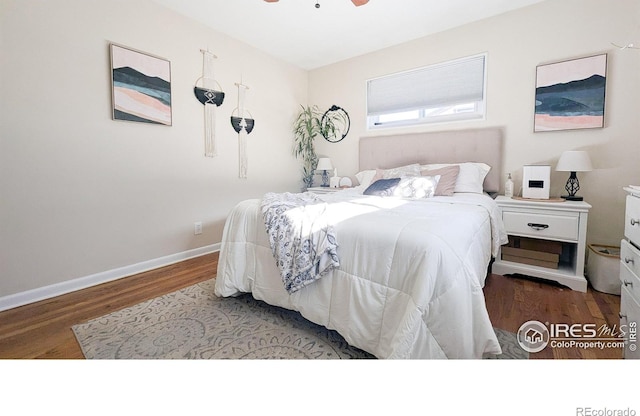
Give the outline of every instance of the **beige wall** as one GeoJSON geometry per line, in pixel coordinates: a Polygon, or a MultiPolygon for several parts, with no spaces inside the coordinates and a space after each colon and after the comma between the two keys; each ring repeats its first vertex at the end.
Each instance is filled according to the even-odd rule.
{"type": "MultiPolygon", "coordinates": [[[[423,130],[460,129],[470,127],[503,126],[506,138],[503,172],[513,172],[516,182],[521,179],[521,165],[532,163],[554,163],[563,149],[589,149],[597,170],[580,176],[583,196],[594,206],[589,220],[589,241],[616,244],[622,236],[623,185],[640,182],[637,103],[640,99],[640,50],[616,51],[609,43],[640,42],[638,0],[616,0],[615,5],[603,0],[550,0],[531,7],[308,72],[284,63],[147,0],[84,1],[80,0],[1,0],[0,13],[0,298],[220,242],[225,216],[236,202],[272,191],[299,190],[299,164],[291,155],[291,124],[301,104],[340,105],[350,112],[353,130],[341,143],[317,142],[318,153],[330,156],[343,176],[357,172],[357,144],[359,136],[423,130]],[[488,115],[485,121],[395,130],[367,131],[365,125],[365,83],[368,78],[482,52],[488,52],[488,115]],[[606,129],[532,134],[535,65],[605,52],[609,53],[606,129]],[[117,43],[170,59],[172,72],[173,127],[111,121],[111,106],[108,43],[117,43]],[[202,73],[201,47],[217,53],[216,74],[228,97],[218,112],[219,158],[203,158],[203,110],[192,94],[193,83],[202,73]],[[226,121],[237,103],[235,84],[242,78],[249,87],[246,105],[256,120],[256,128],[249,138],[249,179],[238,180],[237,136],[226,121]],[[203,221],[204,234],[193,236],[193,222],[203,221]]],[[[560,194],[567,174],[552,174],[552,193],[560,194]]]]}
{"type": "Polygon", "coordinates": [[[262,53],[147,0],[86,1],[82,0],[1,0],[0,15],[0,297],[50,285],[220,242],[224,220],[231,207],[243,199],[261,196],[266,191],[295,191],[299,189],[299,164],[291,154],[291,124],[301,104],[307,103],[308,73],[262,53]],[[171,127],[111,120],[110,66],[108,45],[111,41],[171,60],[173,123],[171,127]],[[202,72],[202,48],[209,48],[219,57],[215,67],[218,81],[227,94],[224,104],[217,110],[219,158],[203,158],[203,107],[193,95],[193,85],[202,72]],[[251,87],[246,96],[246,106],[257,122],[249,139],[249,167],[247,180],[238,179],[238,156],[237,135],[228,122],[237,101],[235,82],[242,80],[251,87]],[[195,237],[193,230],[195,221],[203,221],[204,233],[195,237]]]}
{"type": "MultiPolygon", "coordinates": [[[[521,189],[522,166],[526,164],[548,163],[554,166],[563,150],[584,149],[590,152],[596,171],[579,174],[582,188],[580,192],[593,207],[589,218],[588,241],[606,244],[618,244],[623,235],[624,195],[622,187],[631,183],[640,184],[640,118],[637,111],[640,98],[640,50],[616,50],[610,42],[625,44],[632,41],[640,44],[640,3],[636,0],[550,0],[533,6],[311,71],[309,93],[310,102],[323,108],[335,104],[345,108],[351,116],[352,129],[347,138],[336,144],[318,143],[318,153],[330,156],[337,167],[339,175],[353,175],[357,170],[358,137],[414,131],[440,130],[492,126],[503,126],[506,140],[502,172],[513,172],[517,192],[521,189]],[[488,52],[488,107],[486,120],[453,124],[442,124],[426,127],[367,131],[365,122],[366,80],[374,77],[484,52],[488,52]],[[533,134],[533,115],[536,65],[608,52],[608,66],[606,100],[606,127],[602,129],[540,133],[533,134]]],[[[558,196],[563,192],[568,173],[552,172],[552,194],[558,196]]]]}

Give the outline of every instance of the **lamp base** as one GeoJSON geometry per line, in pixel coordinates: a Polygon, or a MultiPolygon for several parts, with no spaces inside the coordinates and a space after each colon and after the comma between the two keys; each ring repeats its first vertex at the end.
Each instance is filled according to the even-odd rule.
{"type": "Polygon", "coordinates": [[[583,197],[579,196],[562,196],[560,197],[568,201],[583,201],[583,197]]]}
{"type": "Polygon", "coordinates": [[[327,170],[323,170],[322,173],[322,182],[321,187],[329,187],[329,179],[328,172],[327,170]]]}

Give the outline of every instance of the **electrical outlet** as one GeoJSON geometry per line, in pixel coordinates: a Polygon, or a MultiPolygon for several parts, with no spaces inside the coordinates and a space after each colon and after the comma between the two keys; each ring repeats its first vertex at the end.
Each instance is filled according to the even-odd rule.
{"type": "Polygon", "coordinates": [[[195,222],[194,225],[194,235],[198,235],[202,234],[202,222],[195,222]]]}

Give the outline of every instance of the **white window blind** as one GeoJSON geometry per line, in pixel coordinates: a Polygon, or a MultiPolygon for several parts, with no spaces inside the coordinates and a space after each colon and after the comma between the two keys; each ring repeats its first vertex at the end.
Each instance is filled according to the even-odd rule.
{"type": "MultiPolygon", "coordinates": [[[[463,104],[484,102],[485,86],[485,68],[486,54],[465,58],[373,79],[367,82],[367,116],[376,117],[390,114],[421,110],[424,118],[424,110],[448,108],[463,104]]],[[[484,104],[481,111],[484,115],[484,104]]]]}

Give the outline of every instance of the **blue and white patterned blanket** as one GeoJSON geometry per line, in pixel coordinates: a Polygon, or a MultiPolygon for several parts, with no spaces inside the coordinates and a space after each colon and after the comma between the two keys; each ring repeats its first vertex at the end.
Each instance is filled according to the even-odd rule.
{"type": "Polygon", "coordinates": [[[270,245],[286,290],[291,294],[317,280],[334,268],[339,267],[339,259],[337,253],[337,243],[334,229],[332,225],[328,223],[324,214],[327,208],[327,204],[313,194],[308,193],[269,193],[265,194],[261,203],[261,209],[270,245]]]}

